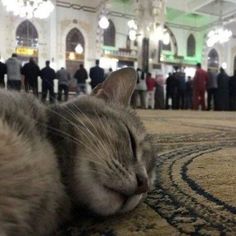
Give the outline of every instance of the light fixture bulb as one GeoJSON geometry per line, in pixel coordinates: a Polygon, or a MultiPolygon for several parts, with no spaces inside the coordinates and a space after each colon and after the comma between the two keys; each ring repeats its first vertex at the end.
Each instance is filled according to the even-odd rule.
{"type": "Polygon", "coordinates": [[[41,18],[39,19],[47,18],[54,9],[54,6],[50,0],[33,0],[35,1],[29,0],[10,0],[12,1],[6,0],[1,0],[6,9],[7,12],[12,12],[14,16],[26,17],[29,19],[34,18],[32,17],[41,18]]]}
{"type": "Polygon", "coordinates": [[[79,54],[82,54],[83,52],[83,48],[81,44],[80,43],[76,45],[78,46],[75,47],[75,52],[79,54]]]}
{"type": "Polygon", "coordinates": [[[106,16],[103,15],[103,17],[102,15],[99,21],[99,26],[103,29],[107,29],[109,26],[109,22],[106,16]]]}

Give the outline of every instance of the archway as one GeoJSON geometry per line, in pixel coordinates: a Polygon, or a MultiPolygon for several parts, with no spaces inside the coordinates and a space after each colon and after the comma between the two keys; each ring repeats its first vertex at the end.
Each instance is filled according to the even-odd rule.
{"type": "Polygon", "coordinates": [[[219,56],[217,51],[213,48],[208,54],[208,68],[212,69],[213,70],[218,71],[219,67],[219,56]]]}
{"type": "MultiPolygon", "coordinates": [[[[72,28],[68,33],[66,37],[66,67],[68,71],[71,75],[73,78],[73,76],[78,68],[79,68],[79,64],[84,64],[85,46],[85,41],[83,36],[80,30],[76,28],[72,28]],[[76,50],[77,45],[79,48],[79,50],[76,50]]],[[[70,88],[70,90],[75,91],[76,91],[76,84],[74,80],[74,83],[71,83],[70,88]]]]}
{"type": "Polygon", "coordinates": [[[17,28],[16,31],[16,54],[17,52],[19,58],[23,63],[28,61],[30,57],[33,57],[37,63],[38,59],[38,34],[37,30],[33,24],[28,20],[24,20],[26,21],[21,22],[17,28]]]}
{"type": "Polygon", "coordinates": [[[190,57],[194,57],[196,52],[196,45],[195,36],[194,38],[193,34],[190,34],[187,40],[187,56],[190,57]]]}
{"type": "Polygon", "coordinates": [[[115,26],[112,20],[109,19],[109,26],[108,28],[104,30],[104,46],[108,46],[115,47],[115,41],[116,31],[115,26]]]}

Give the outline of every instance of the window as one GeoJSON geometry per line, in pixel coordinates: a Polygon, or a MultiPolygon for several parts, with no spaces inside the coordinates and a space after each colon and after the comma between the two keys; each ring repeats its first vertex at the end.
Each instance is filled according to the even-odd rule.
{"type": "Polygon", "coordinates": [[[80,43],[84,50],[85,42],[84,38],[82,34],[77,28],[73,28],[67,35],[66,40],[66,51],[69,52],[75,52],[75,47],[80,43]]]}
{"type": "Polygon", "coordinates": [[[110,19],[109,21],[109,26],[108,28],[104,30],[104,45],[106,46],[110,46],[115,47],[115,38],[116,32],[114,24],[110,19]]]}
{"type": "Polygon", "coordinates": [[[208,57],[208,68],[210,68],[218,70],[219,66],[219,57],[217,51],[214,49],[213,49],[209,52],[208,57]]]}
{"type": "Polygon", "coordinates": [[[25,20],[17,27],[16,34],[16,40],[17,46],[34,47],[35,49],[38,45],[38,35],[37,31],[35,27],[29,20],[25,20]]]}
{"type": "Polygon", "coordinates": [[[193,57],[195,56],[196,44],[194,36],[191,34],[190,34],[187,40],[187,56],[189,57],[193,57]]]}

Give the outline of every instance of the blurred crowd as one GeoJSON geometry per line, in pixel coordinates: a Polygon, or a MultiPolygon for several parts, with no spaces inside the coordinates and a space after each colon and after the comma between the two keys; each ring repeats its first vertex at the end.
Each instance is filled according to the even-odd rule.
{"type": "Polygon", "coordinates": [[[137,85],[130,104],[135,108],[150,109],[182,109],[205,110],[228,111],[232,111],[236,110],[236,70],[233,76],[228,76],[224,69],[220,67],[219,71],[210,68],[206,71],[202,68],[200,62],[196,66],[195,74],[193,77],[185,75],[184,70],[181,68],[175,67],[173,73],[169,73],[167,78],[164,78],[161,74],[154,77],[152,77],[151,73],[144,73],[141,69],[137,68],[137,74],[138,78],[137,85]]]}

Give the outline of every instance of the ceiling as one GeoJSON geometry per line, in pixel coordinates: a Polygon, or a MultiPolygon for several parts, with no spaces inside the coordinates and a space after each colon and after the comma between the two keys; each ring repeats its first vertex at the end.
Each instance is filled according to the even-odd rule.
{"type": "Polygon", "coordinates": [[[179,1],[173,0],[167,0],[167,10],[166,19],[168,23],[173,24],[187,26],[195,27],[201,29],[207,28],[213,24],[219,21],[221,16],[225,24],[231,23],[236,20],[236,0],[177,0],[179,1]]]}
{"type": "MultiPolygon", "coordinates": [[[[177,27],[186,28],[191,28],[194,30],[203,30],[208,28],[218,22],[221,15],[225,24],[232,24],[232,22],[236,23],[236,0],[166,0],[166,22],[170,25],[177,27]]],[[[110,14],[123,16],[129,18],[135,15],[134,11],[137,0],[109,0],[109,6],[110,14]]],[[[57,5],[63,5],[70,4],[71,7],[77,9],[85,9],[96,12],[99,8],[104,0],[94,0],[90,1],[84,0],[56,0],[57,5]]],[[[147,4],[152,5],[146,0],[138,0],[143,4],[147,4]]]]}

